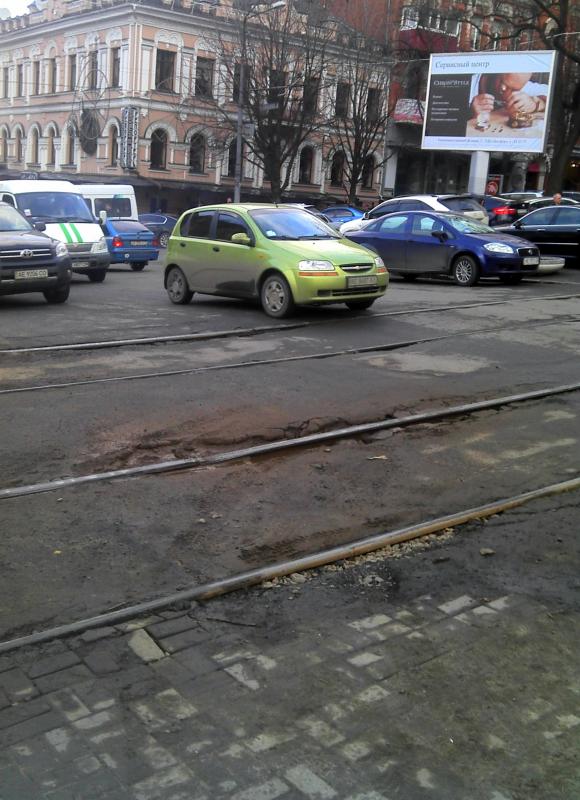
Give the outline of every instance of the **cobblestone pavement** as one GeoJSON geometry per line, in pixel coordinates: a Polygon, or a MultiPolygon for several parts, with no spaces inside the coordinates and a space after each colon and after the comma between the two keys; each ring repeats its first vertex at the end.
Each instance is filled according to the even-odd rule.
{"type": "MultiPolygon", "coordinates": [[[[482,526],[471,526],[427,549],[402,548],[397,559],[376,557],[355,561],[349,568],[331,567],[201,605],[173,611],[0,657],[0,800],[219,800],[329,799],[360,800],[574,800],[580,796],[580,611],[555,591],[517,587],[483,596],[481,586],[495,584],[493,551],[478,550],[481,544],[498,546],[508,526],[515,547],[517,527],[529,525],[527,513],[511,513],[482,526]],[[461,563],[440,582],[428,578],[422,594],[396,590],[410,564],[425,559],[448,570],[456,549],[468,545],[488,571],[471,593],[464,588],[461,563]]],[[[562,503],[557,522],[547,506],[539,509],[533,524],[575,533],[578,509],[562,503]]],[[[578,584],[558,576],[558,559],[549,552],[545,561],[528,569],[541,571],[546,583],[561,580],[577,595],[578,584]]],[[[548,538],[554,549],[567,543],[566,533],[548,538]]]]}

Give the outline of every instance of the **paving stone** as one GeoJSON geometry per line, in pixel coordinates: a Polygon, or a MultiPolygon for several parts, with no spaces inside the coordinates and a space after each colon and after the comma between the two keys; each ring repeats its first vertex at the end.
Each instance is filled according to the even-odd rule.
{"type": "Polygon", "coordinates": [[[73,686],[86,680],[91,677],[91,673],[87,667],[83,664],[76,665],[35,679],[36,685],[41,693],[46,693],[53,692],[59,689],[73,686]]]}
{"type": "Polygon", "coordinates": [[[25,775],[15,766],[11,766],[0,771],[0,798],[3,800],[37,800],[34,796],[35,792],[35,786],[29,777],[25,775]]]}
{"type": "Polygon", "coordinates": [[[147,626],[147,632],[157,640],[164,639],[185,631],[199,628],[197,621],[187,614],[181,614],[178,616],[174,616],[166,620],[152,624],[147,626]]]}
{"type": "Polygon", "coordinates": [[[79,736],[77,731],[69,727],[59,727],[46,732],[43,737],[53,755],[53,761],[55,756],[64,761],[71,761],[82,756],[88,752],[88,744],[79,736]]]}
{"type": "Polygon", "coordinates": [[[0,731],[0,749],[36,736],[40,734],[58,727],[62,725],[62,716],[55,711],[52,710],[47,712],[26,720],[0,731]]]}
{"type": "MultiPolygon", "coordinates": [[[[35,738],[31,738],[10,747],[7,751],[13,764],[17,765],[21,769],[23,773],[32,776],[37,776],[43,773],[54,769],[56,760],[54,748],[46,741],[46,734],[35,738]]],[[[1,782],[0,784],[0,798],[1,796],[1,782]]]]}
{"type": "Polygon", "coordinates": [[[18,702],[23,700],[27,700],[38,694],[38,689],[27,676],[21,668],[13,668],[0,673],[0,687],[12,702],[18,702]]]}
{"type": "Polygon", "coordinates": [[[77,655],[69,650],[67,650],[58,654],[39,659],[28,669],[28,676],[32,679],[40,678],[39,677],[60,671],[79,663],[79,659],[77,655]]]}
{"type": "Polygon", "coordinates": [[[128,645],[135,654],[141,659],[147,663],[157,661],[165,657],[164,651],[158,646],[150,635],[146,631],[141,629],[134,632],[128,639],[128,645]]]}
{"type": "Polygon", "coordinates": [[[184,649],[175,654],[175,661],[184,667],[190,677],[196,677],[219,670],[219,665],[213,660],[207,657],[199,646],[184,649]]]}
{"type": "Polygon", "coordinates": [[[231,800],[273,800],[286,794],[289,789],[288,785],[277,778],[273,779],[260,785],[253,786],[236,793],[232,796],[231,800]]]}
{"type": "Polygon", "coordinates": [[[178,687],[182,684],[187,683],[192,680],[193,673],[181,664],[178,659],[179,653],[174,656],[151,664],[151,669],[159,676],[169,683],[178,687]]]}
{"type": "Polygon", "coordinates": [[[80,638],[85,643],[91,643],[117,635],[117,630],[113,627],[102,627],[100,628],[96,628],[85,631],[80,638]]]}
{"type": "MultiPolygon", "coordinates": [[[[101,798],[112,792],[118,792],[121,788],[116,776],[107,770],[103,769],[98,772],[91,775],[86,776],[75,782],[46,793],[46,800],[96,800],[101,798]]],[[[127,797],[125,788],[125,797],[127,797]]]]}
{"type": "Polygon", "coordinates": [[[0,730],[8,728],[16,724],[31,718],[38,716],[51,710],[51,705],[44,699],[38,698],[25,703],[20,703],[16,705],[12,705],[0,712],[0,730]]]}
{"type": "Polygon", "coordinates": [[[159,639],[159,644],[164,651],[168,653],[173,653],[191,646],[197,644],[207,641],[211,635],[205,630],[198,627],[189,629],[177,634],[159,639]]]}
{"type": "Polygon", "coordinates": [[[91,713],[89,708],[82,702],[72,689],[66,688],[45,696],[45,699],[56,709],[61,712],[68,721],[72,722],[91,713]]]}
{"type": "Polygon", "coordinates": [[[178,766],[159,773],[134,785],[133,790],[134,796],[139,800],[153,800],[158,797],[162,790],[189,782],[192,777],[192,773],[183,766],[178,766]]]}
{"type": "Polygon", "coordinates": [[[452,599],[438,606],[438,609],[448,615],[454,615],[476,605],[477,603],[474,599],[467,595],[463,595],[452,599]]]}
{"type": "Polygon", "coordinates": [[[329,785],[305,765],[300,765],[285,771],[285,778],[307,797],[319,800],[329,800],[337,796],[337,791],[329,785]]]}
{"type": "Polygon", "coordinates": [[[4,691],[5,690],[0,689],[0,710],[4,709],[10,705],[10,701],[7,695],[4,691]]]}

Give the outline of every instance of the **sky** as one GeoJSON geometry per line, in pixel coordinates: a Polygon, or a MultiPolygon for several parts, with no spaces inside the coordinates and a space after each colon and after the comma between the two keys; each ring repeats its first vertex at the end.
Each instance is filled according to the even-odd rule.
{"type": "Polygon", "coordinates": [[[0,0],[0,9],[7,9],[11,16],[26,13],[27,7],[32,0],[0,0]]]}

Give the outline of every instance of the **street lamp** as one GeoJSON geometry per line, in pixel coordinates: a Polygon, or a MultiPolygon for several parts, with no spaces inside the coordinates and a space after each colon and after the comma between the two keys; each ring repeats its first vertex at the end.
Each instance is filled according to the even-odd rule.
{"type": "Polygon", "coordinates": [[[243,123],[243,111],[246,69],[247,23],[253,17],[268,12],[286,7],[286,0],[276,0],[270,3],[259,1],[248,0],[248,10],[243,13],[242,19],[241,42],[241,54],[239,78],[236,136],[235,184],[234,193],[234,202],[239,203],[241,199],[242,169],[243,123]]]}

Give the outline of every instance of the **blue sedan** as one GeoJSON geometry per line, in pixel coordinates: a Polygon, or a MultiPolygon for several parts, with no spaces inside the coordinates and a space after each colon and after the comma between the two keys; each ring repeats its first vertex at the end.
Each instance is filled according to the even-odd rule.
{"type": "Polygon", "coordinates": [[[325,215],[332,226],[338,229],[343,224],[363,217],[364,213],[362,210],[352,206],[344,205],[338,205],[323,209],[322,213],[325,215]]]}
{"type": "Polygon", "coordinates": [[[149,261],[156,261],[159,256],[159,241],[156,235],[138,221],[123,219],[108,219],[101,225],[111,258],[111,264],[125,263],[130,265],[134,271],[142,271],[149,261]]]}
{"type": "Polygon", "coordinates": [[[384,261],[390,272],[401,275],[408,280],[413,280],[422,275],[433,274],[450,275],[459,286],[475,286],[481,277],[496,277],[505,284],[518,284],[524,277],[537,274],[540,261],[539,249],[526,240],[499,232],[482,223],[455,214],[419,212],[411,212],[393,213],[380,218],[363,229],[346,234],[348,238],[378,253],[384,261]]]}

